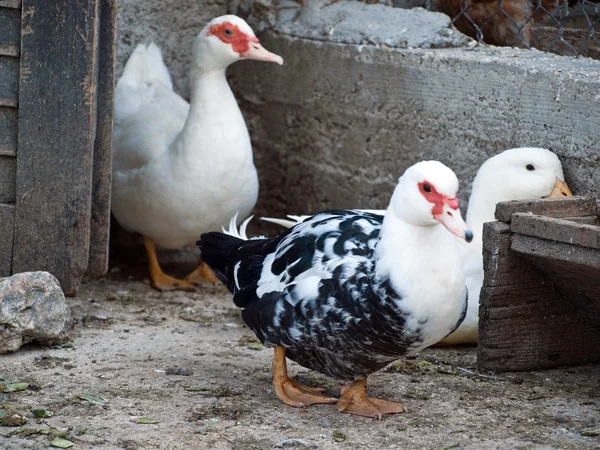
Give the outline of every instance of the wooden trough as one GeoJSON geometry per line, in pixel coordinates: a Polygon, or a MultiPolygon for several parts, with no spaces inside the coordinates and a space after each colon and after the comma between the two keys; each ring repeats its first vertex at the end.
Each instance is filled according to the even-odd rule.
{"type": "Polygon", "coordinates": [[[496,211],[497,222],[485,223],[483,234],[483,252],[485,276],[480,298],[480,315],[478,357],[478,367],[483,370],[504,371],[529,370],[596,362],[600,362],[600,205],[593,198],[571,197],[572,198],[506,202],[498,204],[496,211]]]}
{"type": "Polygon", "coordinates": [[[110,209],[111,157],[116,21],[116,0],[0,0],[0,277],[31,270],[46,270],[56,276],[66,294],[75,294],[81,278],[86,271],[92,275],[102,275],[107,271],[110,209]]]}

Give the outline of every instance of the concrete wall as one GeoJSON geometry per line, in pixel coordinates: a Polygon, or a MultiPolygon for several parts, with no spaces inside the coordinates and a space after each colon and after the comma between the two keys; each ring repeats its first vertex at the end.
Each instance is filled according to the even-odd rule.
{"type": "MultiPolygon", "coordinates": [[[[385,207],[397,179],[406,167],[422,159],[439,159],[454,169],[462,182],[462,200],[465,207],[471,181],[480,164],[491,155],[515,146],[539,146],[553,149],[563,161],[566,178],[574,193],[600,195],[600,62],[586,58],[574,59],[534,51],[477,47],[452,29],[448,18],[440,14],[349,2],[328,3],[330,9],[321,9],[325,1],[305,0],[299,15],[269,10],[269,0],[250,2],[243,0],[229,3],[229,10],[240,11],[254,28],[271,28],[260,36],[264,46],[284,57],[285,66],[246,61],[234,64],[228,73],[251,132],[261,186],[257,214],[308,213],[331,207],[385,207]]],[[[134,45],[150,37],[162,46],[178,92],[188,95],[187,76],[191,41],[210,18],[227,12],[226,1],[203,2],[187,0],[176,2],[120,0],[119,11],[119,70],[134,45]]]]}
{"type": "Polygon", "coordinates": [[[188,73],[193,40],[210,19],[227,12],[227,0],[118,0],[117,76],[121,75],[124,64],[136,45],[140,43],[154,41],[163,51],[163,56],[172,76],[176,91],[185,97],[189,98],[188,73]]]}
{"type": "Polygon", "coordinates": [[[312,24],[300,18],[292,27],[275,25],[275,31],[265,33],[260,39],[266,47],[284,57],[285,65],[279,68],[262,64],[240,63],[231,68],[236,92],[249,123],[261,180],[261,196],[256,210],[260,214],[305,213],[331,207],[385,207],[398,177],[406,167],[422,159],[438,159],[454,169],[462,182],[461,200],[466,207],[471,181],[480,164],[490,156],[509,148],[521,146],[537,146],[549,148],[558,154],[564,165],[566,179],[575,193],[600,195],[600,61],[583,58],[575,59],[533,51],[498,48],[399,48],[412,46],[405,43],[392,48],[387,45],[346,43],[316,36],[312,24]]]}

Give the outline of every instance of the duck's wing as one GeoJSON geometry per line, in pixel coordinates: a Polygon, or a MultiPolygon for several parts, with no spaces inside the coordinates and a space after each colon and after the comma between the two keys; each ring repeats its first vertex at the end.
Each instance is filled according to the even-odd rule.
{"type": "Polygon", "coordinates": [[[140,44],[134,51],[128,61],[115,89],[115,113],[113,155],[113,166],[116,171],[135,169],[143,166],[166,150],[181,131],[189,111],[189,104],[172,90],[172,83],[159,48],[153,44],[146,45],[140,44]]]}
{"type": "MultiPolygon", "coordinates": [[[[255,311],[261,311],[261,305],[266,306],[258,316],[248,318],[253,329],[272,323],[274,311],[280,299],[291,307],[310,302],[327,302],[334,279],[336,287],[355,277],[357,272],[365,272],[372,263],[372,255],[378,239],[383,217],[352,210],[333,210],[319,213],[272,239],[260,239],[247,241],[221,233],[209,233],[202,235],[199,245],[202,252],[202,257],[234,295],[234,304],[243,309],[255,304],[260,306],[255,311]]],[[[361,286],[348,286],[348,289],[357,289],[357,297],[361,286]]]]}

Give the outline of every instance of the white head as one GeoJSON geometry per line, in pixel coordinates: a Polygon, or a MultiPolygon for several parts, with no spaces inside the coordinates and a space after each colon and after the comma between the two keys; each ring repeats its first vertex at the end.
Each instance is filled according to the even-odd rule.
{"type": "Polygon", "coordinates": [[[473,222],[485,222],[494,220],[495,207],[498,202],[514,200],[537,199],[548,197],[554,197],[571,196],[572,194],[565,182],[561,163],[556,155],[547,149],[539,148],[517,148],[507,150],[488,159],[479,169],[473,182],[467,217],[468,223],[478,231],[481,224],[473,222]]]}
{"type": "Polygon", "coordinates": [[[224,15],[210,21],[197,37],[194,43],[193,58],[194,64],[204,71],[225,69],[232,63],[241,59],[252,59],[283,64],[283,59],[279,56],[266,50],[259,42],[250,26],[242,19],[234,15],[224,15]]]}
{"type": "Polygon", "coordinates": [[[389,208],[394,215],[405,222],[419,226],[432,226],[441,224],[453,234],[470,242],[472,238],[472,234],[461,216],[457,194],[458,188],[458,180],[454,172],[443,164],[437,161],[422,161],[408,168],[400,178],[391,200],[389,208]]]}

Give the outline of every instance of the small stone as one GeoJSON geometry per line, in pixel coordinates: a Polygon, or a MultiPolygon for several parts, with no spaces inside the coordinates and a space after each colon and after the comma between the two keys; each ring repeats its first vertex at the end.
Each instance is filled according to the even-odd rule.
{"type": "Polygon", "coordinates": [[[5,278],[0,279],[0,354],[17,351],[21,346],[34,341],[46,346],[51,346],[68,342],[73,325],[70,307],[67,303],[59,283],[55,277],[47,272],[24,272],[5,278]]]}
{"type": "Polygon", "coordinates": [[[167,375],[172,375],[189,376],[193,374],[192,370],[188,368],[184,367],[168,367],[170,368],[166,368],[165,373],[167,375]]]}

